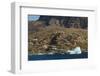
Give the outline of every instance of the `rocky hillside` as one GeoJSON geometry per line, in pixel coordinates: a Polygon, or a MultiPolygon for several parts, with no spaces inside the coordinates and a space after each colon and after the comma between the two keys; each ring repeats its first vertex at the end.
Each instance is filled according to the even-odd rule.
{"type": "Polygon", "coordinates": [[[88,50],[87,51],[88,43],[88,37],[87,32],[88,32],[87,28],[88,22],[87,17],[67,17],[51,16],[40,16],[39,20],[35,21],[32,21],[28,22],[28,49],[29,53],[33,54],[46,53],[46,54],[49,53],[65,53],[69,50],[71,50],[78,46],[79,47],[81,48],[83,52],[87,52],[88,50]]]}
{"type": "Polygon", "coordinates": [[[67,27],[74,27],[79,28],[77,27],[83,28],[87,28],[88,22],[88,18],[86,17],[71,17],[57,16],[40,16],[39,20],[41,21],[45,21],[45,22],[46,25],[50,25],[55,24],[67,27]]]}
{"type": "Polygon", "coordinates": [[[55,25],[60,26],[67,28],[78,28],[87,29],[88,25],[88,18],[86,17],[70,17],[56,16],[40,16],[39,20],[35,21],[29,21],[28,23],[29,27],[28,25],[29,29],[29,31],[37,30],[45,27],[53,25],[51,26],[55,25]]]}
{"type": "Polygon", "coordinates": [[[28,51],[34,54],[43,53],[48,53],[52,52],[61,53],[68,52],[66,51],[71,50],[78,46],[81,47],[81,48],[83,52],[86,51],[87,51],[88,43],[87,30],[83,29],[68,28],[58,27],[48,27],[46,28],[39,30],[41,31],[33,32],[29,32],[28,35],[29,35],[28,42],[29,43],[28,46],[29,46],[28,51]],[[56,51],[54,50],[57,49],[56,51]]]}

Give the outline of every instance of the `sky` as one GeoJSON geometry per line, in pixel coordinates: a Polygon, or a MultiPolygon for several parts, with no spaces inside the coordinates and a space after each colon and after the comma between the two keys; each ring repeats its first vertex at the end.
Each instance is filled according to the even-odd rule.
{"type": "Polygon", "coordinates": [[[28,15],[28,21],[34,21],[38,20],[40,16],[36,15],[28,15]]]}

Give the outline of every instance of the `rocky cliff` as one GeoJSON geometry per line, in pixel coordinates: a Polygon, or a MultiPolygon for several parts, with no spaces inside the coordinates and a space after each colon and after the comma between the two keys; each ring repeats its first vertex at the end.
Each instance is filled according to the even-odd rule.
{"type": "Polygon", "coordinates": [[[86,17],[72,17],[58,16],[40,16],[39,20],[35,21],[31,21],[27,23],[30,23],[28,24],[29,26],[29,30],[33,30],[34,29],[35,30],[40,28],[45,27],[52,25],[60,26],[68,28],[80,28],[87,29],[88,25],[88,18],[86,17]]]}
{"type": "Polygon", "coordinates": [[[87,28],[88,20],[88,18],[86,17],[72,17],[58,16],[40,16],[40,20],[39,18],[40,21],[45,21],[47,26],[48,25],[52,24],[50,25],[54,24],[58,24],[62,26],[69,27],[76,27],[87,28]]]}

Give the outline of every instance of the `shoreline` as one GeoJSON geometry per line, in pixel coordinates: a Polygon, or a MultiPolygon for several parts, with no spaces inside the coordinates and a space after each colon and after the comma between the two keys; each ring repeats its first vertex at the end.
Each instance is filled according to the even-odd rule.
{"type": "Polygon", "coordinates": [[[51,54],[39,55],[28,55],[28,61],[32,61],[41,60],[54,60],[67,59],[81,59],[88,58],[88,52],[83,52],[85,53],[77,54],[55,54],[49,55],[51,54]]]}

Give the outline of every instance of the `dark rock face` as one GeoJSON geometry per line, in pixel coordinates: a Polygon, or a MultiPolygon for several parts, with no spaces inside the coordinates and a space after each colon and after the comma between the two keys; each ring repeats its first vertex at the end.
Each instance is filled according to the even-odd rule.
{"type": "Polygon", "coordinates": [[[40,20],[39,18],[40,21],[45,21],[46,23],[46,25],[51,25],[55,23],[55,24],[63,26],[70,28],[70,27],[79,28],[87,28],[88,22],[88,18],[86,17],[71,17],[57,16],[40,16],[40,20]]]}
{"type": "Polygon", "coordinates": [[[52,25],[53,27],[53,25],[60,26],[68,28],[80,28],[87,29],[88,25],[88,18],[86,17],[75,17],[61,16],[43,16],[41,15],[39,19],[40,20],[27,22],[29,23],[28,26],[29,24],[28,28],[29,26],[29,30],[37,30],[41,28],[45,28],[44,27],[52,25]]]}

